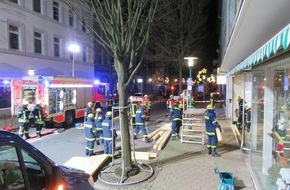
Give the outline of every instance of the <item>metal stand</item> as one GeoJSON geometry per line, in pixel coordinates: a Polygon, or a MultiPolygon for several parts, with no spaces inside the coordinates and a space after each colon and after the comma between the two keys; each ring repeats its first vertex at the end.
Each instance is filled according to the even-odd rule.
{"type": "MultiPolygon", "coordinates": [[[[154,171],[152,167],[146,164],[137,162],[135,155],[135,146],[133,132],[134,132],[132,120],[132,116],[130,119],[131,127],[131,135],[132,149],[133,161],[136,166],[140,169],[139,173],[134,176],[125,177],[124,158],[124,154],[122,146],[121,148],[122,152],[121,157],[121,163],[116,163],[114,157],[115,148],[114,146],[115,140],[112,135],[113,142],[112,140],[112,162],[99,173],[98,178],[100,181],[106,184],[118,186],[130,185],[142,182],[148,179],[153,175],[154,171]],[[117,165],[121,165],[122,173],[121,177],[116,176],[112,171],[113,167],[117,165]],[[135,177],[139,175],[143,175],[138,177],[135,177]]],[[[114,115],[116,109],[119,114],[119,116],[122,114],[128,114],[126,113],[121,112],[121,108],[126,110],[131,107],[129,106],[125,106],[127,107],[112,107],[112,114],[113,112],[112,118],[114,118],[114,115]]],[[[119,117],[119,121],[120,128],[124,126],[121,125],[122,122],[121,117],[119,117]]],[[[114,119],[112,121],[112,126],[114,126],[114,119]]],[[[122,143],[124,139],[122,139],[122,134],[121,136],[121,141],[122,143]]]]}

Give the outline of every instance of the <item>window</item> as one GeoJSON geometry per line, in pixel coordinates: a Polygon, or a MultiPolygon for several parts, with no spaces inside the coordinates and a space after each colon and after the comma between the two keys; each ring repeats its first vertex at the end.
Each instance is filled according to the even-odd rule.
{"type": "Polygon", "coordinates": [[[56,37],[54,37],[54,56],[56,57],[60,57],[60,39],[56,37]]]}
{"type": "Polygon", "coordinates": [[[10,49],[19,50],[20,46],[19,48],[20,44],[20,34],[19,27],[11,24],[9,24],[9,41],[10,49]]]}
{"type": "Polygon", "coordinates": [[[0,85],[0,109],[3,108],[7,108],[11,107],[11,89],[10,84],[8,84],[8,81],[4,80],[0,80],[1,84],[3,84],[7,83],[6,85],[0,85]]]}
{"type": "Polygon", "coordinates": [[[53,19],[59,21],[59,3],[54,1],[53,4],[53,19]]]}
{"type": "Polygon", "coordinates": [[[33,10],[36,12],[41,13],[41,0],[33,0],[33,10]]]}
{"type": "Polygon", "coordinates": [[[83,62],[87,62],[87,49],[88,48],[84,47],[82,53],[82,58],[83,62]]]}
{"type": "Polygon", "coordinates": [[[42,42],[43,34],[39,32],[34,32],[34,49],[35,53],[43,54],[41,53],[43,53],[42,48],[43,50],[42,46],[42,42]]]}
{"type": "Polygon", "coordinates": [[[74,14],[72,10],[69,10],[69,26],[74,27],[74,14]]]}

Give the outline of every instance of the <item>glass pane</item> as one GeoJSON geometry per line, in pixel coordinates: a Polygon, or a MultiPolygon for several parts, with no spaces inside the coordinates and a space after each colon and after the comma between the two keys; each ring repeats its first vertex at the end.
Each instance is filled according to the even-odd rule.
{"type": "Polygon", "coordinates": [[[53,16],[54,20],[59,20],[59,6],[58,2],[53,2],[53,16]]]}
{"type": "Polygon", "coordinates": [[[35,53],[42,53],[42,51],[41,40],[35,39],[35,53]]]}
{"type": "Polygon", "coordinates": [[[7,108],[11,107],[11,87],[7,87],[3,86],[5,87],[1,86],[3,87],[0,86],[0,109],[3,108],[7,108]]]}
{"type": "Polygon", "coordinates": [[[17,34],[12,33],[8,34],[10,35],[10,47],[11,49],[15,49],[19,50],[19,39],[17,34]]]}
{"type": "Polygon", "coordinates": [[[33,10],[37,12],[41,13],[41,0],[33,0],[33,10]]]}
{"type": "Polygon", "coordinates": [[[20,164],[16,150],[17,149],[13,146],[7,145],[4,145],[0,146],[0,170],[1,168],[0,177],[0,189],[11,189],[24,190],[26,189],[25,184],[23,178],[23,174],[20,167],[20,164]]]}

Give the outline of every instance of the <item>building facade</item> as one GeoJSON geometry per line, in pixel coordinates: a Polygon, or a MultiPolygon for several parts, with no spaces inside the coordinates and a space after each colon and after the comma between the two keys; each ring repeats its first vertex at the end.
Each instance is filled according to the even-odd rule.
{"type": "MultiPolygon", "coordinates": [[[[221,18],[220,53],[221,71],[226,73],[227,83],[227,89],[226,100],[227,106],[226,115],[234,121],[237,120],[234,110],[238,109],[238,102],[234,99],[239,95],[245,102],[244,107],[244,111],[251,107],[250,131],[242,130],[241,132],[243,140],[240,143],[241,147],[245,152],[246,161],[252,175],[255,185],[257,189],[277,189],[277,179],[281,177],[279,173],[281,168],[289,168],[290,152],[290,96],[289,89],[290,67],[290,0],[284,0],[274,1],[268,0],[237,0],[233,1],[219,1],[222,8],[220,14],[221,18]]],[[[246,121],[246,112],[242,118],[246,121]]]]}
{"type": "Polygon", "coordinates": [[[0,2],[0,106],[0,110],[9,107],[9,102],[6,102],[10,90],[9,87],[12,80],[19,79],[23,76],[28,75],[28,71],[33,71],[35,75],[49,76],[53,75],[70,76],[92,79],[94,78],[94,47],[93,40],[86,29],[87,23],[77,20],[77,17],[72,10],[66,7],[61,1],[55,0],[4,0],[0,2]],[[70,44],[77,44],[79,51],[74,53],[68,49],[70,44]]]}

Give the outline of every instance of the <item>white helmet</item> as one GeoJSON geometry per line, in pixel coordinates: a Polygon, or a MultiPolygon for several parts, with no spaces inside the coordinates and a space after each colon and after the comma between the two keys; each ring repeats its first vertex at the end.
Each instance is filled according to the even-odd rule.
{"type": "Polygon", "coordinates": [[[23,105],[28,105],[29,103],[27,100],[23,99],[22,104],[23,105]]]}

